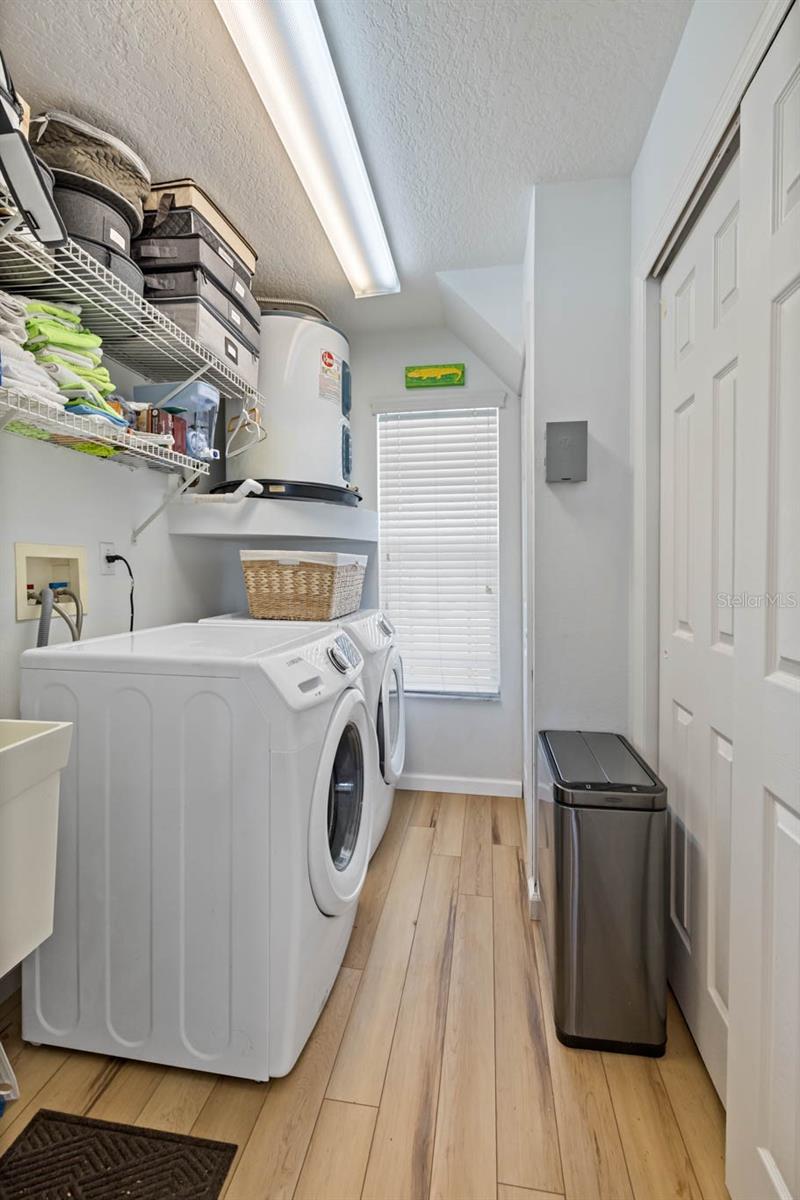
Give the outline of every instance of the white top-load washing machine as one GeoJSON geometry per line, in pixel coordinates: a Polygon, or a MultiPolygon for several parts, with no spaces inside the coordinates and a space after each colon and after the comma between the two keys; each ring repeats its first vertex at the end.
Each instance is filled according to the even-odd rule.
{"type": "MultiPolygon", "coordinates": [[[[380,609],[363,609],[338,619],[336,623],[347,631],[356,644],[364,660],[364,668],[360,680],[375,727],[378,750],[376,770],[373,783],[373,803],[374,815],[371,853],[375,851],[382,838],[390,818],[396,785],[404,766],[406,742],[405,703],[402,662],[394,626],[380,609]]],[[[275,627],[285,626],[286,622],[272,622],[250,617],[249,612],[236,612],[203,619],[201,623],[275,627]]],[[[309,631],[328,628],[325,624],[302,623],[294,623],[309,631]]]]}
{"type": "Polygon", "coordinates": [[[337,626],[318,631],[186,624],[28,651],[22,657],[22,705],[24,716],[74,721],[73,748],[61,789],[54,934],[23,964],[23,1035],[28,1040],[262,1080],[290,1071],[320,1014],[344,956],[369,858],[373,820],[371,780],[377,768],[373,724],[359,680],[364,662],[354,642],[337,626]]]}

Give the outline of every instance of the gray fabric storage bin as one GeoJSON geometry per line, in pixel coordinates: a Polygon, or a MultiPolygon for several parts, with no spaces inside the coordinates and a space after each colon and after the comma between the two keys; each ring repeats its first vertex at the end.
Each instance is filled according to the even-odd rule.
{"type": "Polygon", "coordinates": [[[142,234],[143,238],[172,238],[189,235],[199,235],[249,286],[252,276],[247,266],[216,231],[212,225],[193,207],[171,209],[164,215],[152,210],[145,213],[142,234]]]}
{"type": "Polygon", "coordinates": [[[155,273],[148,272],[145,276],[145,295],[150,299],[164,299],[190,297],[198,297],[206,301],[216,312],[247,337],[257,340],[259,336],[258,318],[254,321],[202,268],[196,267],[184,270],[155,273]]]}
{"type": "Polygon", "coordinates": [[[130,215],[131,230],[135,234],[141,230],[143,204],[150,191],[151,181],[148,168],[135,152],[117,137],[70,114],[59,110],[50,110],[31,120],[30,139],[38,154],[59,174],[67,174],[85,184],[84,190],[91,191],[94,183],[103,192],[110,192],[130,215]]]}
{"type": "Polygon", "coordinates": [[[258,380],[258,350],[256,344],[217,313],[204,300],[197,298],[178,298],[169,300],[153,298],[150,302],[169,319],[219,357],[247,383],[256,388],[258,380]]]}
{"type": "Polygon", "coordinates": [[[131,253],[146,275],[179,272],[198,267],[233,301],[258,329],[260,325],[260,308],[252,293],[248,282],[199,235],[191,234],[175,237],[142,237],[132,242],[131,253]]]}
{"type": "Polygon", "coordinates": [[[58,181],[54,190],[54,200],[70,236],[77,239],[84,238],[106,246],[115,253],[128,256],[130,251],[131,229],[118,210],[105,200],[84,190],[67,186],[58,181]]]}
{"type": "Polygon", "coordinates": [[[129,256],[117,252],[106,245],[86,238],[74,238],[75,243],[82,248],[115,275],[138,295],[142,296],[144,292],[144,277],[142,272],[129,256]]]}

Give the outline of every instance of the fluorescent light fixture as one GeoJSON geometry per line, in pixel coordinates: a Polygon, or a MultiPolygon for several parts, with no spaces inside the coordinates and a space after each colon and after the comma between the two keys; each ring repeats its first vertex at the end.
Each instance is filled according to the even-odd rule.
{"type": "Polygon", "coordinates": [[[313,0],[214,0],[221,15],[357,298],[400,292],[400,284],[380,216],[315,4],[313,0]]]}

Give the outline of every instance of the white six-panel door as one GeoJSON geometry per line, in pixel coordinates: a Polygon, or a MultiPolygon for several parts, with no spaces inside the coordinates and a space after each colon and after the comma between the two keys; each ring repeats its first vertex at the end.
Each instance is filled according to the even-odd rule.
{"type": "Polygon", "coordinates": [[[730,841],[734,747],[734,666],[738,650],[738,614],[734,606],[734,535],[737,500],[735,449],[737,434],[740,301],[739,272],[739,162],[735,159],[663,279],[661,345],[661,565],[660,772],[669,789],[670,817],[669,933],[669,979],[721,1097],[725,1101],[729,993],[730,841]]]}
{"type": "Polygon", "coordinates": [[[727,1181],[733,1200],[796,1200],[800,1195],[800,6],[794,5],[741,105],[741,209],[740,377],[737,406],[735,579],[745,607],[735,614],[735,746],[732,820],[731,951],[727,1144],[727,1181]]]}

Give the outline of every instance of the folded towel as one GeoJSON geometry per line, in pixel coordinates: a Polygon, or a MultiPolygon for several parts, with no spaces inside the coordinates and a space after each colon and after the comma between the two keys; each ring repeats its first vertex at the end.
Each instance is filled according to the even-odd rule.
{"type": "Polygon", "coordinates": [[[80,352],[52,345],[45,345],[37,349],[36,357],[39,362],[46,362],[54,359],[71,365],[92,369],[100,365],[103,352],[101,348],[89,349],[80,352]]]}
{"type": "Polygon", "coordinates": [[[67,402],[66,397],[61,397],[57,390],[53,391],[43,388],[36,387],[31,384],[13,380],[4,385],[8,391],[16,394],[26,399],[33,399],[63,411],[67,402]]]}
{"type": "MultiPolygon", "coordinates": [[[[89,368],[78,364],[59,353],[49,353],[45,355],[37,353],[37,362],[46,368],[54,367],[63,369],[86,380],[104,394],[110,394],[116,389],[108,371],[104,366],[92,364],[89,368]]],[[[55,375],[57,371],[49,371],[55,375]]]]}
{"type": "Polygon", "coordinates": [[[99,418],[110,423],[114,426],[121,429],[127,428],[127,422],[112,410],[98,409],[83,400],[70,400],[66,406],[66,410],[81,415],[90,416],[96,419],[99,418]]]}
{"type": "Polygon", "coordinates": [[[46,320],[72,331],[80,331],[84,329],[80,323],[55,314],[35,313],[29,313],[26,317],[26,327],[29,331],[32,323],[42,320],[46,320]]]}
{"type": "Polygon", "coordinates": [[[101,409],[105,408],[105,402],[101,393],[90,381],[84,379],[73,369],[65,364],[55,361],[41,365],[50,378],[54,380],[60,391],[73,398],[80,397],[85,398],[88,402],[101,409]]]}
{"type": "Polygon", "coordinates": [[[111,395],[117,389],[105,367],[100,367],[89,370],[76,365],[71,368],[81,378],[92,384],[103,396],[111,395]]]}
{"type": "Polygon", "coordinates": [[[36,364],[23,363],[13,359],[6,359],[0,358],[0,379],[5,387],[11,379],[21,384],[30,384],[34,386],[55,392],[58,390],[57,386],[44,369],[36,364]]]}
{"type": "Polygon", "coordinates": [[[43,318],[29,321],[26,348],[35,350],[45,344],[79,350],[93,349],[98,347],[102,344],[102,340],[99,336],[88,331],[81,331],[70,329],[57,322],[43,318]]]}
{"type": "Polygon", "coordinates": [[[26,306],[24,298],[12,295],[4,291],[0,291],[0,312],[6,319],[17,320],[26,316],[26,306]]]}
{"type": "Polygon", "coordinates": [[[10,319],[4,316],[0,312],[0,335],[1,335],[18,344],[24,344],[28,335],[25,321],[17,318],[10,319]]]}
{"type": "Polygon", "coordinates": [[[71,325],[80,325],[81,306],[59,301],[59,304],[25,297],[19,297],[23,302],[23,310],[27,316],[45,316],[54,318],[71,325]]]}
{"type": "Polygon", "coordinates": [[[19,342],[13,341],[4,335],[0,335],[0,353],[6,358],[29,363],[33,363],[36,361],[33,354],[29,351],[25,350],[19,342]]]}

